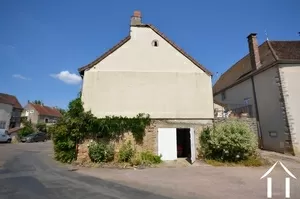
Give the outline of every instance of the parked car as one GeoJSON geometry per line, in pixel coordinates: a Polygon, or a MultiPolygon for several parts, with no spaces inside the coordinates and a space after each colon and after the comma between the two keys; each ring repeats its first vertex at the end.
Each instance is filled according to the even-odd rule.
{"type": "Polygon", "coordinates": [[[0,129],[0,142],[5,143],[11,143],[11,139],[12,140],[10,136],[8,135],[8,131],[5,129],[0,129]]]}
{"type": "Polygon", "coordinates": [[[47,141],[47,134],[43,132],[36,132],[38,133],[33,133],[22,138],[21,141],[22,142],[28,142],[26,143],[33,142],[38,142],[42,141],[43,142],[47,141]]]}

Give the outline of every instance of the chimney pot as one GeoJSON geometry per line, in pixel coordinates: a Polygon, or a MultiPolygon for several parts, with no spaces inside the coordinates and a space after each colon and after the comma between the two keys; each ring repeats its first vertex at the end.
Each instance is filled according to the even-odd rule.
{"type": "Polygon", "coordinates": [[[141,12],[139,11],[134,11],[134,15],[132,16],[137,17],[141,17],[141,12]]]}
{"type": "Polygon", "coordinates": [[[141,18],[141,12],[139,11],[134,11],[133,16],[131,18],[131,26],[133,26],[142,25],[141,18]]]}
{"type": "Polygon", "coordinates": [[[252,33],[246,38],[248,38],[249,52],[250,56],[251,64],[253,70],[257,70],[261,65],[259,50],[258,42],[256,37],[257,33],[252,33]]]}
{"type": "Polygon", "coordinates": [[[257,36],[257,33],[250,33],[248,37],[246,38],[250,39],[257,36]]]}

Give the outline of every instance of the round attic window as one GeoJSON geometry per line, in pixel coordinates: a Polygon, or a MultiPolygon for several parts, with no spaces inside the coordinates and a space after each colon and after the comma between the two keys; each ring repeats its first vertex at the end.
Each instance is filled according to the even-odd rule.
{"type": "Polygon", "coordinates": [[[153,40],[152,42],[152,46],[157,47],[158,47],[158,41],[157,40],[153,40]]]}

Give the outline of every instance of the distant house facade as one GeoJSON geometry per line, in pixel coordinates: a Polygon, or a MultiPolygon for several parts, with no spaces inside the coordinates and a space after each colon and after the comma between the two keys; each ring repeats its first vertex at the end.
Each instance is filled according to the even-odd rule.
{"type": "Polygon", "coordinates": [[[24,108],[22,115],[24,117],[29,121],[30,121],[34,124],[41,123],[45,123],[49,125],[57,123],[58,119],[62,116],[59,110],[53,107],[52,107],[41,105],[30,103],[28,103],[24,108]]]}
{"type": "Polygon", "coordinates": [[[154,152],[162,155],[164,160],[172,160],[178,158],[177,146],[184,145],[189,148],[185,150],[191,156],[195,157],[195,143],[199,143],[195,138],[201,130],[201,125],[211,123],[214,117],[212,89],[211,73],[152,25],[142,23],[141,18],[141,13],[137,10],[131,18],[130,30],[130,34],[120,42],[101,56],[91,63],[79,69],[79,73],[83,77],[82,98],[85,110],[90,110],[96,116],[100,118],[107,116],[122,116],[133,117],[140,113],[144,113],[149,114],[153,121],[157,123],[152,131],[145,134],[151,137],[146,145],[154,152]],[[191,139],[190,144],[183,144],[179,141],[184,133],[191,139]]]}
{"type": "Polygon", "coordinates": [[[214,103],[214,114],[215,118],[222,118],[227,117],[226,112],[225,113],[226,109],[226,105],[219,102],[220,101],[215,100],[213,101],[214,103]]]}
{"type": "Polygon", "coordinates": [[[242,112],[245,111],[258,119],[260,132],[259,135],[262,144],[262,148],[282,153],[287,153],[300,155],[300,93],[298,87],[300,83],[300,41],[266,41],[259,46],[256,35],[254,32],[248,36],[249,54],[240,60],[224,73],[219,79],[213,87],[214,99],[224,103],[230,109],[238,109],[242,112]]]}
{"type": "Polygon", "coordinates": [[[6,129],[8,130],[13,128],[20,127],[21,123],[21,117],[22,107],[18,100],[15,96],[3,93],[0,93],[0,129],[6,129]]]}

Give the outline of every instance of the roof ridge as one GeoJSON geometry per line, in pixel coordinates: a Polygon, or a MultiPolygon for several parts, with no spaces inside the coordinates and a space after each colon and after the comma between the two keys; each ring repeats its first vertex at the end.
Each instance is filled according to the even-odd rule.
{"type": "Polygon", "coordinates": [[[18,109],[22,109],[22,106],[19,101],[17,97],[15,96],[17,95],[13,95],[5,93],[0,93],[0,99],[2,99],[1,102],[4,103],[12,105],[13,107],[18,109]]]}
{"type": "Polygon", "coordinates": [[[15,97],[17,96],[5,93],[0,93],[0,95],[6,95],[14,97],[15,97]]]}
{"type": "Polygon", "coordinates": [[[165,40],[178,51],[188,59],[194,64],[204,71],[206,73],[211,76],[214,74],[207,69],[201,64],[191,56],[187,53],[186,52],[167,37],[153,25],[151,24],[145,24],[147,25],[155,32],[159,35],[165,40]]]}
{"type": "Polygon", "coordinates": [[[47,105],[37,104],[31,102],[29,103],[35,105],[48,108],[52,108],[52,107],[47,105]]]}
{"type": "Polygon", "coordinates": [[[300,42],[300,40],[271,40],[268,42],[300,42]]]}
{"type": "Polygon", "coordinates": [[[53,107],[37,104],[35,104],[30,102],[27,104],[31,104],[36,111],[40,114],[42,115],[53,116],[61,116],[61,114],[59,110],[53,107]]]}
{"type": "MultiPolygon", "coordinates": [[[[199,68],[205,72],[207,74],[211,76],[213,75],[212,73],[196,60],[185,52],[183,49],[178,46],[173,42],[169,39],[153,25],[151,24],[142,24],[140,25],[134,25],[134,27],[147,27],[151,28],[154,32],[160,36],[173,47],[188,59],[199,68]]],[[[84,72],[84,70],[92,68],[95,65],[100,62],[111,54],[131,39],[131,36],[130,35],[126,37],[103,54],[95,60],[89,64],[86,65],[78,69],[79,72],[82,76],[84,72]]]]}
{"type": "Polygon", "coordinates": [[[132,38],[131,37],[129,34],[128,36],[127,36],[112,47],[106,51],[93,61],[90,63],[84,66],[79,68],[78,71],[79,73],[83,73],[84,70],[92,68],[93,66],[100,62],[111,54],[123,45],[132,38]]]}
{"type": "Polygon", "coordinates": [[[272,42],[267,40],[267,43],[270,49],[270,50],[276,61],[280,59],[279,58],[276,53],[274,49],[271,44],[271,43],[272,42]]]}
{"type": "MultiPolygon", "coordinates": [[[[232,64],[230,68],[229,68],[223,73],[222,74],[219,79],[218,77],[219,80],[226,72],[230,71],[235,65],[236,65],[240,62],[241,62],[246,58],[248,57],[250,53],[249,52],[240,59],[233,64],[232,64]]],[[[266,41],[264,42],[257,47],[259,48],[264,45],[265,42],[268,42],[266,41]]]]}

